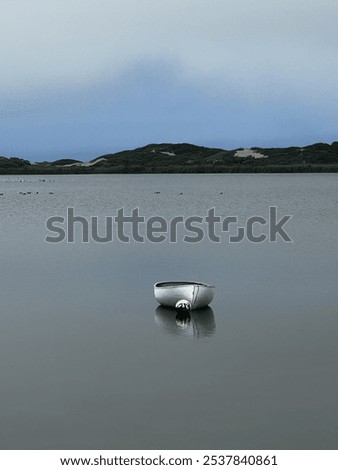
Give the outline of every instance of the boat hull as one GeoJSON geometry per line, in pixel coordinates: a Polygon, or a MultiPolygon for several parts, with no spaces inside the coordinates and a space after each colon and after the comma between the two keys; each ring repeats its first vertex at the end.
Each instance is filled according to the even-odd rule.
{"type": "Polygon", "coordinates": [[[214,293],[215,287],[202,283],[187,281],[167,281],[165,282],[159,282],[154,285],[154,292],[156,300],[162,305],[166,307],[174,308],[179,300],[187,300],[191,305],[191,310],[207,307],[214,297],[214,293]]]}

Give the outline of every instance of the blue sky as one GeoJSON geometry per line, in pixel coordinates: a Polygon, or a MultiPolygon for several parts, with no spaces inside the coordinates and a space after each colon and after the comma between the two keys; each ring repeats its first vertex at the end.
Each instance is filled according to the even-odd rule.
{"type": "Polygon", "coordinates": [[[256,0],[50,0],[3,0],[1,4],[0,27],[0,155],[17,155],[37,161],[69,157],[87,160],[102,154],[144,145],[153,142],[187,142],[209,146],[221,147],[305,145],[317,141],[331,142],[338,139],[338,28],[338,2],[330,0],[256,0]]]}

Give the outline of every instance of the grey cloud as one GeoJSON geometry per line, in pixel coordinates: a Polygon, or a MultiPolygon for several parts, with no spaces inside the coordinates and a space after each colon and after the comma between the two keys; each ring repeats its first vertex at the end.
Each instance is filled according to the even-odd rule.
{"type": "Polygon", "coordinates": [[[134,62],[150,59],[181,63],[182,80],[206,81],[221,90],[223,81],[236,83],[249,92],[253,93],[258,83],[271,82],[271,78],[292,85],[299,79],[308,90],[316,89],[321,82],[328,80],[327,94],[336,90],[336,84],[327,77],[338,71],[338,32],[337,27],[338,5],[336,1],[326,0],[287,0],[281,1],[261,0],[257,3],[250,0],[126,0],[54,0],[50,1],[40,0],[22,1],[1,2],[0,32],[2,73],[0,79],[0,86],[4,93],[10,93],[43,87],[63,86],[80,86],[84,83],[94,82],[104,74],[112,78],[121,76],[134,62]]]}

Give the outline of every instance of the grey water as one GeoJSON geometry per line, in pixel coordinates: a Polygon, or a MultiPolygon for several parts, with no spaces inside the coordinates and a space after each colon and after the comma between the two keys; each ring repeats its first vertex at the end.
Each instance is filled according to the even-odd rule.
{"type": "Polygon", "coordinates": [[[283,175],[97,175],[75,176],[0,176],[0,215],[0,449],[337,449],[338,423],[338,175],[328,174],[283,175]],[[220,217],[238,216],[241,222],[254,215],[267,217],[270,206],[276,206],[280,215],[293,215],[286,227],[293,242],[276,241],[229,243],[229,237],[224,233],[220,244],[206,239],[198,243],[185,243],[179,236],[177,243],[123,243],[115,239],[109,243],[81,243],[79,235],[74,243],[46,243],[46,219],[54,215],[65,216],[67,207],[73,207],[77,215],[102,217],[113,215],[122,207],[128,212],[137,207],[144,216],[204,216],[212,206],[220,217]],[[158,306],[152,293],[155,281],[188,279],[211,283],[217,287],[211,309],[192,313],[190,322],[179,321],[175,313],[158,306]]]}

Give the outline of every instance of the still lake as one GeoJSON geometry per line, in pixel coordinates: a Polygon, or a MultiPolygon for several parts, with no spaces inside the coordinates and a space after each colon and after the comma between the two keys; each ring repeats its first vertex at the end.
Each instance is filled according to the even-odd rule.
{"type": "Polygon", "coordinates": [[[1,311],[0,322],[0,449],[338,449],[338,174],[249,175],[162,175],[0,176],[0,261],[1,311]],[[75,243],[46,243],[46,219],[54,215],[65,216],[68,207],[73,207],[77,216],[113,216],[120,207],[128,213],[137,206],[143,216],[162,216],[168,220],[175,216],[205,216],[212,206],[220,217],[237,216],[242,223],[255,214],[267,218],[270,206],[277,206],[279,216],[288,214],[294,216],[284,227],[294,242],[253,242],[230,243],[226,232],[219,244],[206,239],[198,243],[184,243],[181,236],[176,243],[123,243],[117,240],[109,243],[81,243],[78,236],[75,243]],[[176,321],[175,313],[159,308],[153,296],[153,285],[157,280],[195,280],[215,284],[216,290],[211,311],[193,313],[189,324],[183,325],[176,321]]]}

